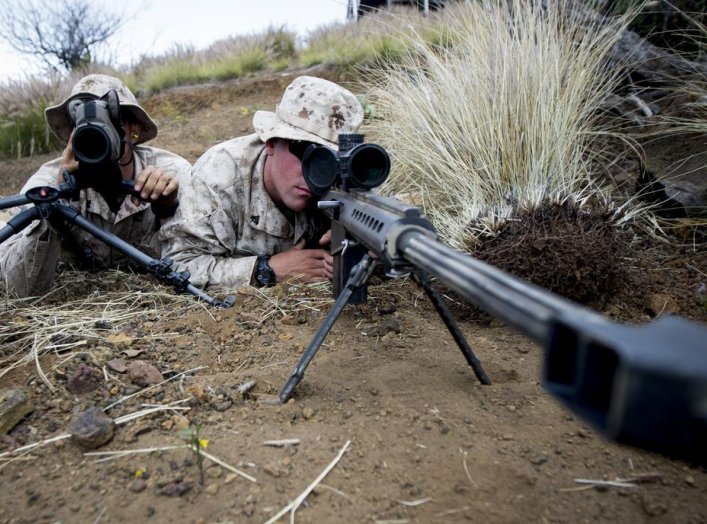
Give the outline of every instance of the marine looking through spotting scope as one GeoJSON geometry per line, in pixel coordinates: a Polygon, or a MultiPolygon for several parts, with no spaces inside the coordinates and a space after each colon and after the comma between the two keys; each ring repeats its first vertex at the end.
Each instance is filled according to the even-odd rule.
{"type": "Polygon", "coordinates": [[[81,164],[94,165],[118,161],[123,154],[124,138],[124,131],[122,127],[119,99],[116,90],[111,90],[101,97],[96,99],[84,98],[78,98],[70,101],[67,109],[69,116],[75,127],[72,146],[76,158],[81,164]]]}
{"type": "Polygon", "coordinates": [[[337,187],[345,191],[354,188],[369,190],[379,186],[387,179],[390,171],[390,160],[386,151],[377,144],[363,143],[364,135],[360,134],[341,134],[339,138],[339,150],[337,151],[322,145],[312,145],[305,152],[302,159],[302,169],[305,180],[311,192],[317,196],[322,196],[333,187],[337,187]]]}

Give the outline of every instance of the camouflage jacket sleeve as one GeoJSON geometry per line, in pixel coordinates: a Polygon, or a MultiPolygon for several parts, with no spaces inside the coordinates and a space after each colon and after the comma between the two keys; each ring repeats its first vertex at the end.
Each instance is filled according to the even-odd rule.
{"type": "MultiPolygon", "coordinates": [[[[8,291],[22,297],[43,294],[50,288],[54,280],[54,276],[61,249],[59,236],[49,226],[46,220],[38,220],[31,223],[19,233],[11,237],[3,243],[0,252],[0,275],[8,291]]],[[[38,186],[56,185],[56,179],[60,164],[59,158],[45,164],[30,178],[22,189],[21,193],[38,186]]],[[[12,215],[16,216],[21,212],[31,207],[27,205],[13,210],[12,215]]]]}
{"type": "Polygon", "coordinates": [[[309,224],[303,213],[296,214],[292,224],[274,204],[265,189],[262,175],[265,159],[262,153],[264,145],[255,134],[231,140],[213,147],[195,163],[190,182],[180,195],[180,206],[174,217],[162,226],[159,237],[164,242],[162,256],[175,260],[175,270],[191,272],[191,281],[195,286],[218,285],[235,288],[250,284],[257,255],[272,255],[290,248],[305,235],[309,224]]]}
{"type": "Polygon", "coordinates": [[[216,146],[203,155],[194,166],[190,182],[180,194],[180,205],[174,217],[162,226],[160,236],[163,242],[162,256],[174,259],[176,270],[189,270],[191,283],[200,287],[213,284],[235,287],[250,284],[256,256],[237,256],[233,249],[237,243],[240,213],[230,205],[228,191],[231,185],[228,181],[234,179],[236,160],[229,150],[216,146]]]}

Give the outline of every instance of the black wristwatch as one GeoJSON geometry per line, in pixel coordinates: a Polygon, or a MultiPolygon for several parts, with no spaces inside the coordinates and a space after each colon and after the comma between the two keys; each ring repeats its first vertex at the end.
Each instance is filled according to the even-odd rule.
{"type": "Polygon", "coordinates": [[[270,256],[268,255],[263,255],[257,257],[254,273],[255,284],[260,287],[271,286],[276,285],[276,276],[274,270],[270,267],[268,263],[270,256]]]}

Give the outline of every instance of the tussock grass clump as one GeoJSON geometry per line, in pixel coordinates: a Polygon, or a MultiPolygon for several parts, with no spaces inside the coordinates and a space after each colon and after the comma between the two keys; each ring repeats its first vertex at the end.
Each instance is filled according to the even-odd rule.
{"type": "Polygon", "coordinates": [[[72,87],[80,77],[92,73],[102,73],[117,76],[123,76],[119,72],[103,64],[91,64],[89,68],[63,76],[55,72],[50,72],[43,76],[34,76],[19,80],[10,81],[0,84],[0,157],[11,158],[39,154],[60,149],[61,144],[48,128],[44,116],[44,111],[47,107],[60,102],[70,93],[72,87]]]}
{"type": "MultiPolygon", "coordinates": [[[[617,80],[604,59],[628,19],[623,16],[600,25],[562,2],[539,3],[528,0],[482,1],[444,9],[451,45],[431,44],[415,33],[407,46],[410,50],[400,63],[374,71],[375,86],[369,96],[380,117],[369,124],[368,135],[390,151],[395,166],[388,188],[393,193],[412,195],[435,224],[444,242],[457,249],[473,251],[483,239],[500,234],[506,224],[551,204],[588,211],[595,202],[605,209],[606,195],[592,180],[590,168],[599,151],[593,151],[594,140],[602,131],[599,107],[617,80]]],[[[554,271],[563,266],[573,267],[548,256],[547,261],[554,271]]],[[[565,239],[580,244],[585,241],[579,236],[565,239]]]]}
{"type": "Polygon", "coordinates": [[[59,75],[49,75],[46,79],[30,78],[20,81],[10,81],[0,86],[0,155],[4,157],[13,157],[28,156],[49,151],[58,147],[58,141],[47,128],[44,118],[44,109],[67,92],[66,83],[59,75]]]}

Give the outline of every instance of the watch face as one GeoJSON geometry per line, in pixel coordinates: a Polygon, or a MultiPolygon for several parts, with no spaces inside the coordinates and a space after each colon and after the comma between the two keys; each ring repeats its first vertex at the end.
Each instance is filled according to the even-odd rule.
{"type": "Polygon", "coordinates": [[[276,281],[276,277],[274,272],[271,267],[267,263],[267,259],[263,259],[258,261],[256,268],[255,275],[256,282],[261,286],[275,285],[276,281]]]}

